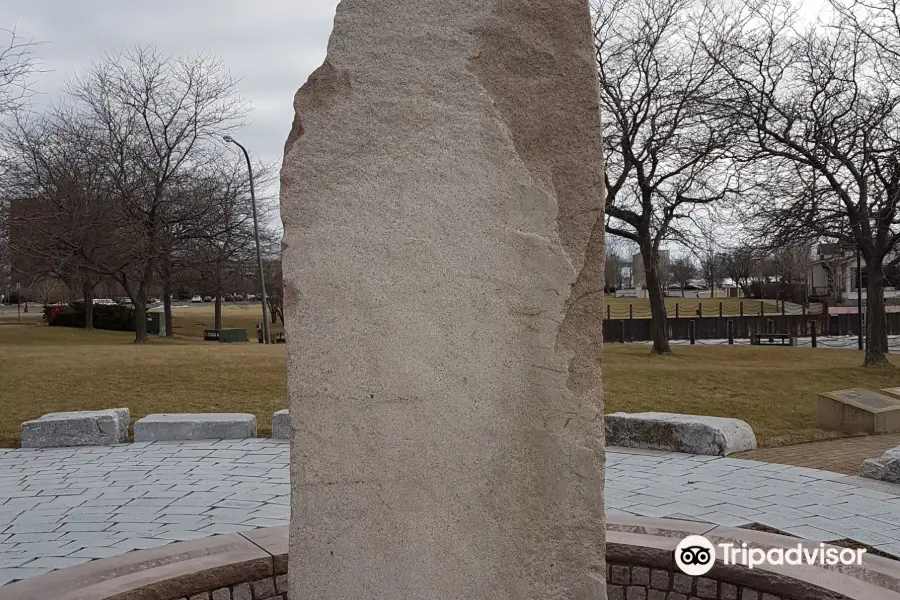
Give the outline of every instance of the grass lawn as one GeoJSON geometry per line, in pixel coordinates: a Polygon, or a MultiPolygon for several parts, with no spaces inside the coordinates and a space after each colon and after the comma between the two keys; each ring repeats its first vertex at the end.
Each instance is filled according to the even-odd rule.
{"type": "MultiPolygon", "coordinates": [[[[0,320],[0,445],[16,444],[20,422],[54,411],[130,407],[133,420],[153,412],[249,412],[257,415],[260,433],[269,433],[272,412],[286,406],[284,345],[202,343],[202,330],[212,324],[211,307],[189,307],[175,311],[177,337],[138,346],[131,344],[132,334],[50,328],[33,321],[21,325],[0,320]]],[[[860,386],[874,389],[900,385],[900,371],[862,369],[860,353],[847,350],[776,348],[737,346],[676,347],[673,357],[649,357],[647,345],[607,345],[603,371],[607,412],[667,411],[742,418],[752,425],[763,447],[835,437],[815,427],[814,406],[817,392],[860,386]]],[[[256,321],[255,308],[227,307],[224,317],[225,327],[245,327],[252,339],[256,321]]]]}

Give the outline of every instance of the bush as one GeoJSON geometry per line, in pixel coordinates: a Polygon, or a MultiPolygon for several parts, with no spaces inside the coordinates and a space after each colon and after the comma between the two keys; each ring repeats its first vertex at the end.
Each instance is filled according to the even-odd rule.
{"type": "MultiPolygon", "coordinates": [[[[133,308],[115,305],[98,305],[94,304],[93,309],[94,328],[103,330],[122,331],[135,331],[135,312],[133,308]]],[[[85,310],[83,302],[75,302],[60,310],[54,310],[59,308],[50,306],[44,308],[44,317],[50,326],[85,328],[85,310]]]]}

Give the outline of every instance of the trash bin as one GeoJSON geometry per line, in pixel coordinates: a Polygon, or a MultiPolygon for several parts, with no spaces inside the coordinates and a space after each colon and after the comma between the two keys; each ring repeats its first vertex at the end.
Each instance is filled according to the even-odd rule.
{"type": "Polygon", "coordinates": [[[246,342],[248,341],[247,333],[246,329],[219,329],[219,337],[218,341],[221,343],[246,342]]]}
{"type": "Polygon", "coordinates": [[[146,312],[147,333],[151,335],[164,336],[166,335],[164,312],[146,312]]]}

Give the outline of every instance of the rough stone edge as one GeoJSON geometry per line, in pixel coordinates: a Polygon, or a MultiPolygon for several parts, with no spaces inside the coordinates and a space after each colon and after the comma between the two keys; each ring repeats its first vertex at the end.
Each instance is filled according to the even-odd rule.
{"type": "MultiPolygon", "coordinates": [[[[661,423],[670,422],[682,417],[695,417],[719,420],[724,424],[735,427],[749,434],[747,438],[749,444],[745,447],[728,448],[723,439],[721,451],[714,453],[690,452],[686,449],[664,448],[657,444],[621,445],[628,441],[616,438],[610,446],[639,449],[654,450],[662,452],[672,452],[725,457],[740,452],[755,450],[758,445],[755,432],[747,422],[740,419],[728,417],[717,417],[709,415],[698,415],[683,413],[665,413],[653,411],[645,411],[638,413],[615,412],[604,415],[605,425],[604,427],[607,443],[611,437],[610,432],[611,425],[608,419],[619,420],[624,420],[642,415],[652,414],[661,417],[656,420],[661,423]],[[662,417],[673,417],[673,419],[667,419],[662,417]]],[[[720,442],[718,436],[714,441],[720,442]]],[[[648,418],[644,422],[652,420],[648,418]]]]}
{"type": "MultiPolygon", "coordinates": [[[[867,555],[865,572],[858,573],[868,579],[830,570],[807,568],[758,568],[751,570],[717,563],[707,576],[724,582],[751,587],[759,591],[797,600],[885,600],[900,597],[900,562],[867,555]],[[895,590],[873,587],[880,584],[889,585],[895,590]]],[[[610,517],[607,527],[606,555],[609,562],[677,571],[673,557],[673,549],[684,536],[704,533],[709,536],[732,539],[739,534],[760,547],[781,547],[798,543],[797,539],[762,532],[729,528],[704,523],[637,517],[610,517]]],[[[280,526],[231,535],[247,542],[266,554],[271,559],[264,572],[257,563],[236,563],[221,564],[198,572],[188,568],[175,577],[154,580],[145,576],[132,588],[102,596],[90,596],[91,600],[139,600],[147,598],[166,600],[188,597],[222,587],[286,575],[288,526],[280,526]]],[[[202,555],[204,549],[222,545],[228,536],[213,536],[90,562],[0,587],[0,600],[46,600],[46,592],[41,592],[41,582],[50,578],[54,590],[65,589],[65,594],[54,593],[54,600],[83,600],[87,598],[77,586],[86,579],[85,574],[95,571],[105,563],[130,559],[131,565],[152,559],[159,565],[175,563],[188,547],[192,553],[202,555]]],[[[127,563],[117,570],[125,577],[132,573],[127,563]]]]}

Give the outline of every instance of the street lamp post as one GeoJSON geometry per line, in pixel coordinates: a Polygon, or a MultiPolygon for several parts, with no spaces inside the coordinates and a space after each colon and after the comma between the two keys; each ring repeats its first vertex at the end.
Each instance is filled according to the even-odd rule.
{"type": "Polygon", "coordinates": [[[270,336],[266,293],[265,286],[263,265],[260,242],[252,167],[249,155],[245,147],[229,135],[225,135],[223,138],[226,142],[235,144],[241,149],[245,157],[248,168],[252,209],[257,259],[258,274],[262,304],[262,322],[263,342],[268,345],[271,341],[270,336]]]}

